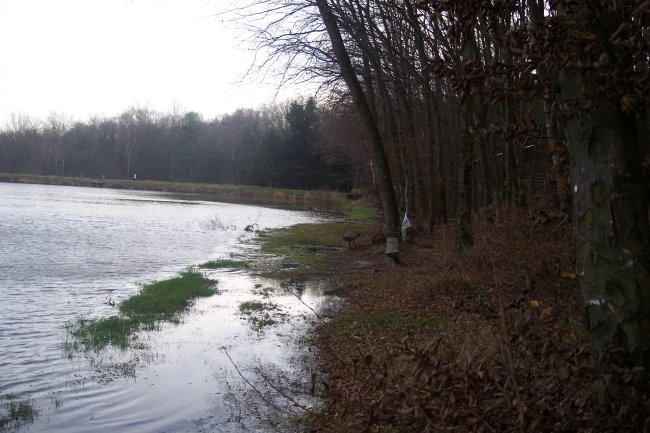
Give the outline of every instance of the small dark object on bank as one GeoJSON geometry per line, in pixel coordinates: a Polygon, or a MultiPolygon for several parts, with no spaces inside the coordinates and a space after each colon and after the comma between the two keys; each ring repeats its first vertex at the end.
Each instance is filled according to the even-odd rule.
{"type": "Polygon", "coordinates": [[[345,245],[346,249],[349,249],[354,243],[356,239],[356,238],[360,236],[360,233],[356,232],[346,232],[343,236],[343,240],[345,241],[345,245]]]}

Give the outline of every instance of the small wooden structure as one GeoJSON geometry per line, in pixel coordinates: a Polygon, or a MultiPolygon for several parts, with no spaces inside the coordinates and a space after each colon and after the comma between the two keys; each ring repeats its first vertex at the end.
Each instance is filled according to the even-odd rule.
{"type": "Polygon", "coordinates": [[[360,236],[360,233],[356,232],[347,232],[343,235],[343,239],[345,242],[345,248],[348,249],[353,245],[356,239],[356,238],[360,236]]]}

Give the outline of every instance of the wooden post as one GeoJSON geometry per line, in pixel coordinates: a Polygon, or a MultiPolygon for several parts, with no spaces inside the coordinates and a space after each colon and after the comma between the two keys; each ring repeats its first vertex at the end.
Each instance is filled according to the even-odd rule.
{"type": "Polygon", "coordinates": [[[395,263],[399,263],[399,245],[398,238],[387,238],[386,241],[386,252],[385,250],[386,255],[392,259],[395,263]]]}

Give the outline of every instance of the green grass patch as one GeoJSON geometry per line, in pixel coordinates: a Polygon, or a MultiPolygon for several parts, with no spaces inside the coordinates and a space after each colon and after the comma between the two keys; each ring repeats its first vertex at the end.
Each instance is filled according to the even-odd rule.
{"type": "Polygon", "coordinates": [[[280,265],[266,268],[262,265],[257,273],[262,277],[277,280],[283,280],[300,276],[305,277],[309,275],[312,270],[325,261],[326,253],[330,248],[340,248],[344,246],[343,234],[349,231],[353,231],[361,233],[368,233],[374,231],[374,223],[355,223],[329,222],[327,223],[313,223],[296,225],[288,228],[266,232],[258,232],[258,239],[261,243],[261,252],[280,258],[280,265]]]}
{"type": "Polygon", "coordinates": [[[172,279],[154,282],[144,285],[139,293],[122,302],[119,307],[120,312],[133,319],[143,322],[158,320],[174,320],[177,315],[188,307],[193,298],[210,296],[215,293],[214,282],[204,277],[200,272],[188,271],[172,279]]]}
{"type": "Polygon", "coordinates": [[[133,342],[133,336],[137,331],[156,329],[160,321],[178,322],[180,314],[188,308],[196,297],[206,297],[215,294],[215,282],[206,278],[199,271],[187,271],[172,279],[158,281],[143,285],[140,292],[119,304],[119,315],[98,319],[80,319],[75,323],[68,325],[68,332],[75,338],[65,342],[63,349],[68,353],[81,349],[98,351],[110,345],[123,349],[130,347],[133,342]]]}
{"type": "Polygon", "coordinates": [[[245,269],[250,267],[250,265],[247,261],[230,259],[221,259],[217,260],[212,260],[205,263],[199,265],[199,268],[206,269],[219,269],[223,268],[236,269],[245,269]]]}
{"type": "Polygon", "coordinates": [[[337,320],[331,322],[330,326],[335,326],[338,332],[348,335],[353,335],[366,332],[373,333],[379,333],[385,331],[409,331],[426,330],[439,327],[446,322],[446,318],[438,315],[426,316],[417,315],[412,313],[406,313],[390,311],[380,311],[367,314],[348,314],[340,316],[337,320]]]}
{"type": "Polygon", "coordinates": [[[350,209],[345,212],[345,217],[352,221],[366,221],[375,219],[378,217],[378,213],[377,209],[368,207],[355,207],[350,209]]]}
{"type": "Polygon", "coordinates": [[[269,232],[263,232],[259,234],[262,241],[262,251],[266,253],[280,255],[290,255],[292,249],[301,248],[309,253],[317,253],[319,248],[340,247],[344,246],[343,234],[350,231],[360,232],[361,233],[370,231],[373,227],[372,224],[361,223],[349,224],[338,222],[331,222],[327,223],[319,223],[299,224],[286,229],[269,232]]]}

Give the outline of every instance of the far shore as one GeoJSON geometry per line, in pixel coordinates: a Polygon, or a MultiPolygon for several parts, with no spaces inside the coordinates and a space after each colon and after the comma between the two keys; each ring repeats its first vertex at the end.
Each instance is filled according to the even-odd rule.
{"type": "Polygon", "coordinates": [[[293,208],[304,210],[334,210],[346,208],[346,198],[350,195],[336,191],[312,190],[302,190],[240,185],[218,184],[130,179],[110,179],[86,177],[54,176],[14,173],[0,173],[0,182],[86,187],[152,191],[203,195],[207,199],[211,200],[247,204],[268,205],[293,208]]]}

